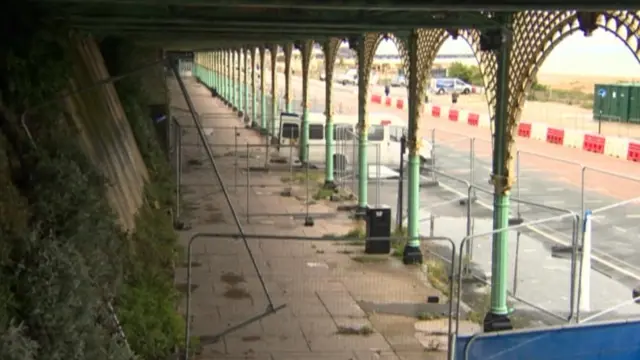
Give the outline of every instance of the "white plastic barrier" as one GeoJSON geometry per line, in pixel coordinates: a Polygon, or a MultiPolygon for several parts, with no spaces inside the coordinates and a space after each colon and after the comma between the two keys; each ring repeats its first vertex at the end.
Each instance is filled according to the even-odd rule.
{"type": "Polygon", "coordinates": [[[567,147],[578,148],[582,148],[584,140],[584,133],[583,131],[575,130],[571,130],[573,129],[567,130],[565,128],[565,133],[564,138],[563,145],[567,147]]]}
{"type": "Polygon", "coordinates": [[[609,156],[621,158],[626,158],[627,156],[630,139],[610,136],[606,137],[604,153],[609,156]]]}
{"type": "Polygon", "coordinates": [[[422,105],[423,106],[423,110],[422,114],[426,115],[427,116],[431,116],[432,114],[432,105],[431,103],[427,103],[422,105]]]}
{"type": "Polygon", "coordinates": [[[460,109],[458,112],[458,122],[464,123],[468,123],[468,121],[469,111],[460,109]]]}
{"type": "Polygon", "coordinates": [[[532,122],[531,133],[531,138],[533,139],[546,141],[546,138],[548,126],[547,124],[534,122],[533,124],[532,122]]]}
{"type": "Polygon", "coordinates": [[[444,106],[439,106],[440,110],[440,118],[445,118],[443,119],[448,120],[449,117],[449,113],[450,107],[444,106]]]}
{"type": "Polygon", "coordinates": [[[478,126],[484,128],[489,128],[490,126],[490,118],[488,114],[484,114],[479,116],[479,122],[478,126]]]}

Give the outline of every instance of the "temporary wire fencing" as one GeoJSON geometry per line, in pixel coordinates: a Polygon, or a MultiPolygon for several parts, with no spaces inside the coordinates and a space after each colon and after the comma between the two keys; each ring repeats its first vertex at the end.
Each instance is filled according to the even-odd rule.
{"type": "MultiPolygon", "coordinates": [[[[530,229],[537,226],[554,222],[559,222],[568,220],[572,223],[571,228],[572,232],[572,241],[571,254],[572,262],[571,273],[567,276],[563,276],[571,288],[569,297],[576,293],[575,274],[575,268],[578,246],[576,235],[579,222],[579,215],[563,209],[546,206],[547,211],[566,212],[565,215],[554,216],[531,221],[518,225],[513,226],[503,231],[516,231],[524,229],[530,229]]],[[[477,232],[482,232],[479,228],[474,236],[472,232],[466,235],[462,241],[458,243],[460,249],[459,256],[457,261],[458,270],[454,273],[455,266],[451,266],[450,278],[454,279],[458,287],[457,291],[450,290],[450,293],[459,296],[463,295],[462,286],[463,278],[461,277],[465,274],[464,267],[468,262],[465,256],[469,256],[462,250],[466,249],[466,245],[473,239],[481,240],[483,237],[486,243],[488,239],[494,232],[488,230],[478,234],[477,232]]],[[[543,312],[551,318],[555,318],[558,321],[564,321],[568,318],[572,318],[576,311],[576,299],[571,298],[569,301],[569,312],[559,313],[554,311],[545,309],[544,307],[538,307],[539,311],[543,312]]],[[[240,323],[239,326],[232,326],[223,330],[222,334],[211,335],[210,339],[218,339],[223,336],[237,330],[241,327],[248,325],[252,322],[261,319],[264,315],[257,315],[259,316],[240,323]]],[[[434,174],[439,182],[444,178],[464,184],[466,180],[461,180],[451,176],[445,172],[441,172],[436,169],[426,169],[426,174],[433,176],[434,174]]],[[[474,186],[472,182],[466,182],[467,186],[467,197],[474,189],[479,199],[483,194],[491,196],[491,192],[484,187],[474,186]]],[[[449,322],[453,321],[454,315],[457,322],[461,318],[455,314],[460,314],[459,307],[461,303],[460,300],[454,302],[459,309],[456,311],[450,311],[450,317],[449,322]]],[[[229,233],[227,234],[220,234],[216,236],[225,237],[231,239],[242,237],[246,242],[247,236],[241,234],[229,233]]],[[[280,307],[274,307],[274,303],[269,296],[265,288],[269,304],[267,310],[264,314],[272,312],[276,309],[280,309],[280,307]]],[[[304,238],[303,236],[302,240],[316,241],[329,240],[339,241],[342,239],[336,238],[304,238]]],[[[466,201],[458,204],[467,206],[467,214],[471,213],[470,207],[477,202],[466,201]]],[[[519,201],[517,199],[513,202],[531,206],[541,206],[538,204],[528,203],[524,201],[519,201]]],[[[502,351],[512,351],[515,347],[502,344],[502,351]]],[[[280,238],[274,237],[273,241],[283,241],[293,237],[284,236],[280,238]]],[[[264,241],[271,236],[255,235],[264,241]]],[[[187,288],[190,297],[191,289],[193,284],[189,283],[187,288]]],[[[313,268],[317,267],[317,264],[311,265],[307,264],[308,267],[313,268]]],[[[455,355],[456,357],[461,356],[462,352],[458,351],[455,355]]],[[[189,269],[191,269],[192,262],[190,255],[189,265],[189,269]]],[[[530,267],[539,266],[539,263],[534,263],[530,267]]],[[[518,333],[509,333],[504,336],[510,336],[518,333]]],[[[187,333],[187,342],[190,338],[190,333],[187,333]]],[[[422,241],[428,242],[430,238],[426,238],[422,241]]],[[[449,260],[453,264],[457,263],[455,260],[449,260]]],[[[585,319],[586,320],[591,320],[593,315],[585,319]]],[[[435,235],[435,228],[430,235],[435,235]]],[[[577,291],[579,291],[580,284],[577,284],[577,291]]],[[[602,312],[594,315],[603,316],[602,312]]],[[[518,283],[514,276],[514,284],[518,283]]],[[[454,280],[449,284],[453,287],[454,280]]],[[[460,199],[464,199],[464,196],[460,196],[460,199]]],[[[605,211],[609,209],[601,209],[601,211],[605,211]]],[[[450,228],[456,228],[459,226],[453,226],[450,228]]],[[[447,333],[451,334],[454,332],[450,331],[447,333]]],[[[597,210],[593,212],[597,215],[597,210]]],[[[609,308],[604,310],[611,311],[609,308]]],[[[263,247],[269,247],[268,244],[263,247]]],[[[487,357],[478,357],[482,359],[487,357]]],[[[460,329],[457,325],[455,328],[460,329]]],[[[513,351],[509,354],[513,355],[513,351]]],[[[538,273],[538,278],[541,276],[538,273]]],[[[466,350],[470,349],[467,346],[466,350]]],[[[211,161],[213,162],[213,156],[211,161]]],[[[523,239],[527,239],[525,236],[523,239]]],[[[566,299],[562,299],[564,302],[566,299]]]]}
{"type": "MultiPolygon", "coordinates": [[[[245,223],[237,221],[234,227],[209,219],[200,225],[215,226],[215,234],[196,234],[188,244],[186,300],[187,324],[184,359],[191,359],[191,337],[198,335],[200,345],[210,347],[223,346],[225,352],[245,352],[247,339],[262,336],[267,341],[277,341],[279,350],[307,352],[309,348],[326,353],[339,352],[328,340],[341,342],[344,349],[369,349],[386,343],[382,336],[374,332],[366,314],[376,313],[378,308],[390,304],[411,301],[410,306],[423,306],[425,298],[431,295],[427,286],[417,280],[406,281],[398,278],[399,269],[393,266],[386,267],[377,275],[360,276],[363,270],[357,262],[341,254],[310,262],[302,256],[311,252],[314,258],[320,258],[334,245],[346,249],[353,248],[353,243],[364,244],[361,237],[348,238],[338,235],[321,236],[271,235],[252,224],[257,231],[252,234],[245,233],[245,223]],[[216,237],[214,241],[194,241],[204,237],[216,237]],[[265,290],[260,295],[251,289],[261,287],[265,290]],[[216,282],[211,291],[211,279],[219,279],[221,283],[216,282]],[[276,318],[266,317],[277,312],[282,315],[276,318]],[[332,317],[320,317],[329,312],[332,317]]],[[[239,139],[250,136],[250,131],[241,128],[219,129],[208,127],[218,113],[211,112],[209,121],[203,121],[206,117],[192,114],[195,127],[190,125],[188,117],[176,115],[180,125],[183,147],[184,171],[180,188],[187,191],[196,171],[207,170],[208,174],[197,178],[209,178],[212,167],[216,174],[224,174],[224,181],[220,178],[214,191],[223,192],[234,208],[242,209],[243,196],[224,189],[233,181],[234,156],[223,156],[233,152],[235,144],[226,145],[221,141],[237,131],[243,134],[239,139]],[[195,131],[202,143],[200,147],[190,142],[195,131]],[[205,161],[211,165],[205,170],[205,161]]],[[[200,199],[203,207],[220,205],[201,192],[192,195],[200,199]]],[[[431,304],[446,316],[454,306],[450,304],[431,304]]],[[[258,161],[255,172],[265,173],[263,161],[258,161]]],[[[423,241],[441,241],[452,244],[450,239],[430,238],[423,241]]],[[[243,147],[259,146],[258,151],[264,149],[263,145],[246,142],[243,147]]],[[[301,171],[307,179],[312,168],[307,167],[301,171]]],[[[249,158],[248,173],[253,174],[251,158],[249,158]]],[[[288,230],[276,223],[281,234],[288,230]]],[[[421,347],[414,355],[421,355],[424,351],[421,347]]],[[[366,241],[390,241],[372,238],[366,241]]]]}

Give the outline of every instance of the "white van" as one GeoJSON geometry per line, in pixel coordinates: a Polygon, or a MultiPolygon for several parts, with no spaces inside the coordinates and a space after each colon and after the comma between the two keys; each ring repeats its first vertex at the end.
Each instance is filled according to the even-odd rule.
{"type": "Polygon", "coordinates": [[[457,78],[436,78],[431,80],[430,87],[431,91],[439,95],[442,95],[455,92],[457,93],[466,95],[471,93],[473,89],[471,85],[457,78]]]}
{"type": "MultiPolygon", "coordinates": [[[[407,134],[407,123],[394,115],[382,113],[373,113],[369,115],[368,143],[368,153],[367,158],[369,166],[379,164],[396,169],[400,166],[401,137],[407,134]]],[[[335,146],[334,163],[336,171],[343,171],[354,166],[357,162],[358,154],[358,146],[357,127],[358,119],[356,115],[334,115],[334,142],[335,146]]],[[[301,119],[299,114],[282,113],[280,121],[279,144],[278,149],[280,158],[295,159],[294,163],[300,163],[299,156],[299,138],[301,131],[301,119]]],[[[309,129],[309,149],[308,160],[311,165],[326,164],[325,137],[325,115],[321,113],[308,113],[309,129]]],[[[420,150],[421,162],[423,166],[431,164],[432,144],[423,138],[420,150]]],[[[409,160],[405,153],[405,161],[409,160]]]]}

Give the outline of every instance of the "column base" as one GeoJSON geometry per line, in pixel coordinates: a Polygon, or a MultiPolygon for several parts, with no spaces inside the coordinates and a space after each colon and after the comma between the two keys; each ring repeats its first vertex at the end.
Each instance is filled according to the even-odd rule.
{"type": "Polygon", "coordinates": [[[329,181],[330,180],[325,180],[323,187],[324,189],[331,190],[336,190],[337,188],[337,186],[333,180],[329,181]]]}
{"type": "Polygon", "coordinates": [[[423,262],[423,256],[419,247],[415,247],[407,245],[404,247],[403,254],[403,262],[405,265],[409,265],[422,264],[423,262]]]}
{"type": "Polygon", "coordinates": [[[354,218],[357,220],[366,220],[367,216],[367,214],[368,206],[357,206],[355,210],[354,218]]]}
{"type": "Polygon", "coordinates": [[[312,217],[308,216],[304,218],[306,219],[305,220],[304,225],[306,227],[313,227],[314,225],[314,221],[312,217]]]}
{"type": "Polygon", "coordinates": [[[508,315],[498,314],[493,313],[489,312],[485,316],[483,322],[483,326],[484,332],[493,332],[513,330],[513,327],[509,318],[508,315]]]}

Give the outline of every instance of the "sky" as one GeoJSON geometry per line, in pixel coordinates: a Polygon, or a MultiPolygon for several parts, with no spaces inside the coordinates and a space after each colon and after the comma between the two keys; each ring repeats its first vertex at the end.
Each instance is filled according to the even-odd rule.
{"type": "MultiPolygon", "coordinates": [[[[580,31],[571,35],[558,44],[545,61],[540,69],[540,73],[582,75],[595,76],[640,77],[640,64],[632,53],[623,42],[612,34],[601,29],[597,29],[590,37],[585,37],[580,31]]],[[[454,40],[450,38],[443,45],[439,54],[471,54],[471,49],[464,39],[454,40]]],[[[383,41],[378,48],[377,54],[397,54],[397,49],[393,41],[383,41]]]]}

